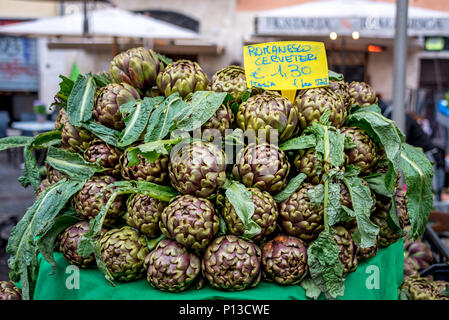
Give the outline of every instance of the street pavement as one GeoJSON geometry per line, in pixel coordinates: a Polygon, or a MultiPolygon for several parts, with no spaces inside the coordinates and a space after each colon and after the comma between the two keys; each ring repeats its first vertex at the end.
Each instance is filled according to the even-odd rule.
{"type": "Polygon", "coordinates": [[[8,255],[5,253],[6,245],[4,238],[7,238],[13,225],[23,216],[27,209],[27,208],[31,206],[35,199],[34,193],[31,186],[25,189],[21,185],[18,181],[18,177],[22,176],[22,169],[8,162],[7,153],[6,151],[0,151],[0,281],[9,279],[8,274],[9,270],[7,264],[8,255]]]}

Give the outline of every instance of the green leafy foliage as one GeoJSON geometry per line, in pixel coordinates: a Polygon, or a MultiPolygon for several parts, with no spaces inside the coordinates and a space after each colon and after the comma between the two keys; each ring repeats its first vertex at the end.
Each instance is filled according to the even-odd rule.
{"type": "Polygon", "coordinates": [[[51,263],[53,271],[54,271],[56,267],[56,263],[53,256],[53,253],[55,249],[57,236],[67,228],[72,225],[81,220],[74,210],[73,208],[68,208],[62,213],[53,220],[50,221],[40,233],[37,243],[40,252],[45,260],[51,263]]]}
{"type": "Polygon", "coordinates": [[[331,70],[328,70],[329,80],[339,81],[344,80],[344,78],[343,74],[338,73],[331,70]]]}
{"type": "Polygon", "coordinates": [[[190,110],[179,118],[176,125],[177,129],[188,131],[194,130],[200,127],[213,116],[218,109],[230,95],[225,92],[201,91],[196,91],[193,95],[190,103],[190,110]]]}
{"type": "Polygon", "coordinates": [[[151,115],[145,136],[144,140],[146,143],[163,139],[167,136],[167,134],[175,128],[175,121],[179,116],[189,112],[190,106],[180,97],[178,92],[175,92],[158,105],[151,115]]]}
{"type": "Polygon", "coordinates": [[[165,235],[161,234],[159,237],[150,239],[146,235],[145,237],[147,244],[149,250],[152,251],[157,246],[159,242],[167,238],[165,235]]]}
{"type": "Polygon", "coordinates": [[[148,123],[149,118],[154,108],[162,101],[163,97],[150,98],[146,97],[140,101],[131,101],[120,106],[120,111],[123,117],[126,126],[124,130],[120,133],[118,144],[121,148],[129,145],[133,143],[139,139],[144,131],[148,123]]]}
{"type": "Polygon", "coordinates": [[[254,213],[255,208],[252,199],[252,194],[244,185],[237,181],[232,181],[231,183],[226,185],[226,196],[229,201],[234,208],[238,216],[242,222],[245,230],[244,237],[251,238],[261,233],[261,227],[253,220],[251,219],[254,213]]]}
{"type": "Polygon", "coordinates": [[[334,243],[331,231],[325,230],[320,233],[318,238],[310,245],[307,251],[308,259],[309,271],[314,284],[329,298],[335,299],[339,296],[343,296],[344,292],[343,269],[343,265],[339,258],[340,248],[334,243]]]}
{"type": "Polygon", "coordinates": [[[279,203],[289,198],[293,193],[297,191],[303,182],[307,177],[304,173],[300,173],[289,181],[283,190],[273,196],[274,200],[278,203],[279,203]]]}
{"type": "Polygon", "coordinates": [[[311,299],[318,299],[322,292],[320,288],[315,284],[311,278],[308,277],[303,280],[302,280],[300,284],[302,288],[306,291],[306,296],[311,299]]]}
{"type": "MultiPolygon", "coordinates": [[[[393,121],[381,115],[378,106],[374,105],[369,107],[363,108],[356,106],[351,108],[351,113],[347,118],[345,125],[361,128],[378,144],[384,148],[387,158],[393,167],[396,174],[399,172],[399,166],[401,155],[401,144],[405,138],[404,134],[398,129],[393,121]]],[[[395,186],[391,185],[389,186],[390,190],[395,186]]]]}
{"type": "Polygon", "coordinates": [[[32,142],[33,138],[34,137],[20,136],[13,136],[15,137],[10,137],[0,138],[0,151],[6,150],[8,149],[15,148],[24,147],[32,142]]]}
{"type": "Polygon", "coordinates": [[[100,73],[102,74],[97,74],[93,75],[94,80],[97,88],[101,88],[106,86],[111,83],[112,83],[111,79],[104,73],[100,73]]]}
{"type": "Polygon", "coordinates": [[[283,143],[278,147],[283,151],[294,150],[306,149],[310,148],[315,147],[316,143],[317,143],[316,138],[314,135],[301,135],[301,136],[288,140],[283,143]]]}
{"type": "Polygon", "coordinates": [[[68,175],[71,179],[80,180],[88,179],[94,174],[100,172],[104,170],[101,166],[85,161],[82,156],[77,153],[69,152],[63,149],[58,149],[53,147],[49,147],[46,160],[50,166],[64,174],[68,175]]]}
{"type": "Polygon", "coordinates": [[[166,65],[167,65],[173,62],[173,59],[170,58],[162,54],[158,53],[156,53],[156,54],[159,59],[160,60],[166,65]]]}
{"type": "Polygon", "coordinates": [[[22,186],[25,188],[31,185],[35,191],[36,191],[40,182],[40,177],[39,170],[36,159],[33,153],[33,148],[30,144],[24,147],[24,166],[23,175],[20,177],[18,179],[22,186]]]}
{"type": "Polygon", "coordinates": [[[23,298],[27,300],[32,298],[37,275],[38,264],[37,259],[38,247],[36,238],[51,220],[52,221],[71,197],[83,187],[86,181],[79,181],[62,179],[62,180],[47,188],[27,211],[24,216],[13,229],[10,236],[6,250],[10,257],[8,261],[8,265],[11,270],[12,281],[21,281],[23,298]]]}
{"type": "Polygon", "coordinates": [[[432,183],[433,179],[433,167],[421,149],[404,143],[402,146],[400,166],[407,186],[408,203],[407,207],[410,218],[411,229],[409,235],[409,237],[416,239],[420,237],[424,233],[430,212],[433,207],[432,183]]]}
{"type": "Polygon", "coordinates": [[[58,76],[62,80],[59,84],[60,89],[56,96],[58,101],[52,104],[55,105],[59,105],[62,107],[66,107],[68,98],[73,88],[75,82],[72,80],[62,75],[58,76]]]}
{"type": "Polygon", "coordinates": [[[150,163],[155,161],[162,155],[168,154],[171,150],[172,146],[182,141],[181,136],[177,139],[159,140],[139,145],[129,148],[127,154],[128,162],[129,160],[128,166],[134,166],[139,164],[140,162],[138,155],[140,155],[148,160],[150,163]]]}
{"type": "Polygon", "coordinates": [[[90,74],[85,76],[79,75],[68,98],[67,105],[67,111],[69,119],[71,124],[79,127],[84,122],[88,121],[92,116],[92,112],[94,104],[94,98],[96,87],[94,77],[90,74]]]}
{"type": "Polygon", "coordinates": [[[95,122],[91,119],[86,122],[83,122],[81,125],[103,141],[113,146],[120,148],[119,142],[120,136],[120,132],[116,130],[107,127],[101,124],[95,122]]]}

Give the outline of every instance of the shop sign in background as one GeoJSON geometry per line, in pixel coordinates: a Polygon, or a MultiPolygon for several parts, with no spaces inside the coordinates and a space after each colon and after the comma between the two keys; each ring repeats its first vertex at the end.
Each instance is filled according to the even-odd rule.
{"type": "Polygon", "coordinates": [[[37,46],[36,39],[17,37],[0,36],[0,91],[38,91],[38,75],[37,52],[37,46]]]}

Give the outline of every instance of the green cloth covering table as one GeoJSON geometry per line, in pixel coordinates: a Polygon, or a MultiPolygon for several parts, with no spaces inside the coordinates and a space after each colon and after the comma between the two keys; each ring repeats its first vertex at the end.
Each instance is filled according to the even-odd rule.
{"type": "MultiPolygon", "coordinates": [[[[55,272],[51,275],[52,266],[39,255],[40,268],[34,295],[34,300],[181,300],[226,299],[271,300],[307,300],[305,292],[300,285],[282,286],[262,281],[257,287],[238,292],[230,292],[212,289],[208,284],[199,290],[192,288],[180,293],[167,293],[152,288],[146,279],[125,283],[115,282],[116,286],[111,286],[98,269],[79,269],[69,264],[63,257],[61,253],[54,254],[57,265],[55,272]]],[[[360,263],[356,271],[346,276],[344,300],[394,300],[398,298],[397,290],[402,282],[404,261],[403,252],[403,239],[385,249],[381,249],[376,256],[360,263]]],[[[323,293],[319,299],[324,299],[323,293]]]]}

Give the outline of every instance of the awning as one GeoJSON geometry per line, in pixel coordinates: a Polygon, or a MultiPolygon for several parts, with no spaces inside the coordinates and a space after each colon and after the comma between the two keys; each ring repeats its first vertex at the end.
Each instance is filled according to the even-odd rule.
{"type": "MultiPolygon", "coordinates": [[[[395,13],[396,8],[394,3],[376,2],[361,0],[332,0],[312,2],[300,5],[291,6],[263,12],[256,16],[256,36],[328,36],[331,32],[335,32],[339,35],[349,36],[355,31],[359,32],[361,37],[384,38],[394,38],[395,13]]],[[[413,7],[409,7],[408,16],[408,36],[412,37],[419,36],[449,36],[449,13],[413,7]]]]}
{"type": "MultiPolygon", "coordinates": [[[[198,34],[192,31],[146,16],[117,8],[109,8],[105,9],[92,11],[88,13],[89,28],[89,36],[127,37],[132,38],[173,39],[195,39],[200,38],[198,34]]],[[[8,35],[37,37],[40,36],[78,36],[83,35],[83,13],[63,16],[43,18],[28,22],[18,23],[0,27],[0,34],[8,35]]]]}

